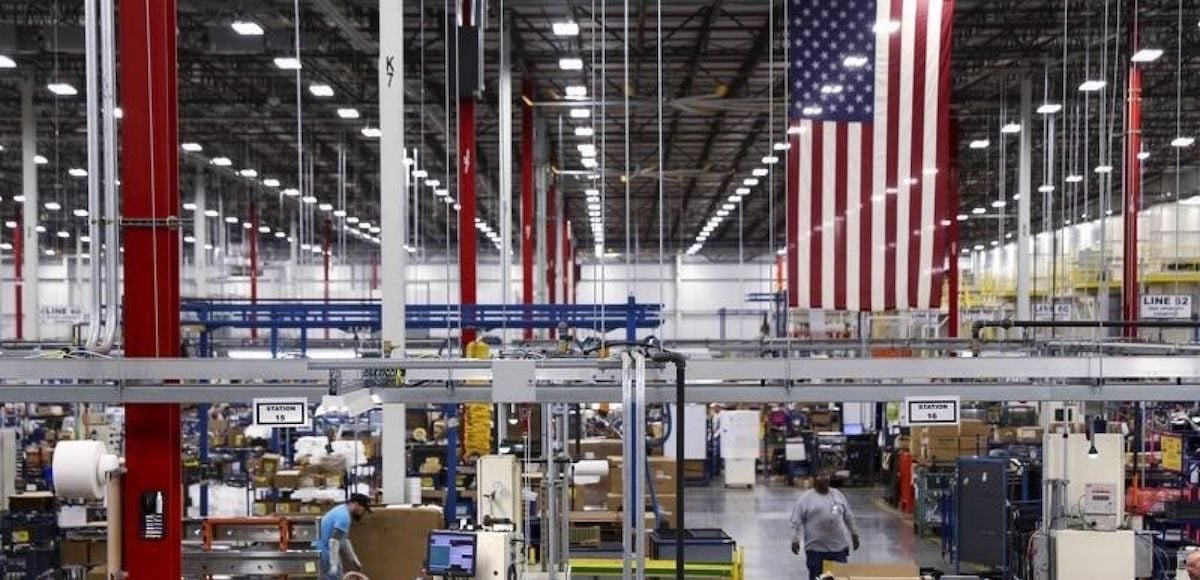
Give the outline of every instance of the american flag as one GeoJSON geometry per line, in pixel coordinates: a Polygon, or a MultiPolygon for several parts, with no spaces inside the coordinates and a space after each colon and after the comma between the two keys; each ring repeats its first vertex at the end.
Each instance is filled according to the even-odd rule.
{"type": "Polygon", "coordinates": [[[953,0],[791,0],[788,11],[791,96],[788,162],[787,166],[789,297],[792,307],[874,311],[940,307],[946,258],[948,195],[950,191],[949,72],[953,0]]]}

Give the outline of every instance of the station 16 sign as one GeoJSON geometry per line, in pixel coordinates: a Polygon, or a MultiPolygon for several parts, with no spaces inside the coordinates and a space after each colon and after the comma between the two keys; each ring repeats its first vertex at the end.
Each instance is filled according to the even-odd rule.
{"type": "Polygon", "coordinates": [[[909,426],[952,425],[958,425],[960,421],[960,398],[956,396],[931,396],[927,397],[909,397],[905,399],[905,417],[909,426]]]}
{"type": "Polygon", "coordinates": [[[1144,319],[1189,319],[1192,314],[1192,297],[1188,295],[1141,295],[1140,317],[1144,319]]]}

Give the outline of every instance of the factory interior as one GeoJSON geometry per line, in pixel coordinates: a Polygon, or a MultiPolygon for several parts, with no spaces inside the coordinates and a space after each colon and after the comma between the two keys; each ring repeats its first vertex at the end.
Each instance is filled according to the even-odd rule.
{"type": "Polygon", "coordinates": [[[0,0],[0,580],[601,580],[1200,580],[1200,0],[0,0]]]}

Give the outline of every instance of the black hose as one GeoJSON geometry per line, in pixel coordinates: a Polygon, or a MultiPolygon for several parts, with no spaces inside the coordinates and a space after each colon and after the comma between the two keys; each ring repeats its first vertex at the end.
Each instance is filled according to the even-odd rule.
{"type": "Polygon", "coordinates": [[[676,505],[674,509],[676,518],[675,535],[675,556],[676,560],[675,573],[676,580],[684,580],[685,546],[684,548],[685,514],[684,503],[685,499],[684,472],[685,437],[685,411],[686,357],[680,353],[664,350],[653,356],[651,360],[662,363],[669,362],[676,367],[676,417],[672,427],[676,433],[675,441],[676,467],[675,483],[676,491],[676,505]]]}

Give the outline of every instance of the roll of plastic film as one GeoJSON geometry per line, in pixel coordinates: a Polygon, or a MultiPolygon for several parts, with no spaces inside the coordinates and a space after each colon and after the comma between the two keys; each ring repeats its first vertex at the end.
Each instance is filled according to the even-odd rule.
{"type": "Polygon", "coordinates": [[[102,466],[111,463],[106,457],[108,451],[102,442],[88,440],[84,441],[61,441],[55,447],[53,462],[53,480],[56,493],[59,497],[71,499],[99,499],[104,496],[105,480],[102,466]]]}

